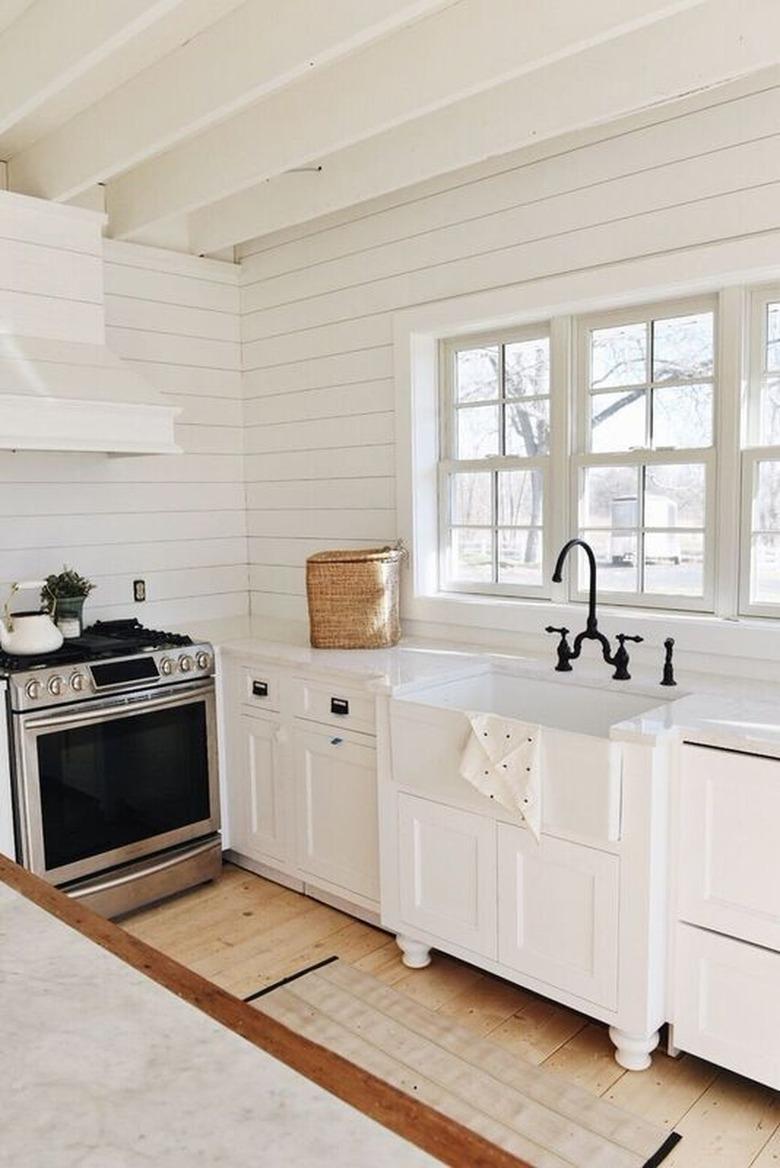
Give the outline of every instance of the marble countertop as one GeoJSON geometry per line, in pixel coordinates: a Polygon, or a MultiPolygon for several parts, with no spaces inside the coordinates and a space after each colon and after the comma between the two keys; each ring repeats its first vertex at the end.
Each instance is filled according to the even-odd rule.
{"type": "Polygon", "coordinates": [[[780,756],[780,686],[735,678],[688,674],[674,690],[660,686],[657,675],[636,667],[629,682],[613,682],[608,668],[599,660],[580,660],[570,674],[554,674],[551,660],[414,639],[404,639],[397,647],[380,650],[321,650],[289,642],[245,637],[223,642],[219,648],[228,655],[278,664],[324,675],[349,677],[373,690],[399,696],[435,683],[453,680],[493,668],[519,675],[555,680],[562,685],[590,687],[647,697],[647,712],[613,725],[611,735],[617,741],[654,741],[664,737],[675,737],[726,748],[759,750],[780,756]]]}
{"type": "Polygon", "coordinates": [[[2,1109],[5,1119],[0,1147],[1,1168],[38,1165],[53,1168],[240,1168],[259,1163],[300,1168],[337,1164],[342,1168],[432,1168],[436,1161],[205,1014],[13,890],[0,883],[0,1042],[5,1068],[2,1109]]]}

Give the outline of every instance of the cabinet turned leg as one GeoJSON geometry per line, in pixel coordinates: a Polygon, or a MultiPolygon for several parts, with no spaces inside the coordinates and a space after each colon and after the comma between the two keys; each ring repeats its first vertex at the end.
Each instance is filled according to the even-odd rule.
{"type": "Polygon", "coordinates": [[[430,947],[424,943],[400,934],[396,936],[396,942],[402,953],[402,961],[405,966],[414,969],[421,969],[429,965],[431,961],[430,952],[430,947]]]}
{"type": "Polygon", "coordinates": [[[614,1027],[609,1027],[609,1035],[616,1048],[615,1057],[618,1064],[628,1070],[635,1071],[645,1070],[651,1066],[651,1053],[657,1047],[659,1040],[659,1035],[657,1031],[647,1035],[633,1035],[614,1027]]]}

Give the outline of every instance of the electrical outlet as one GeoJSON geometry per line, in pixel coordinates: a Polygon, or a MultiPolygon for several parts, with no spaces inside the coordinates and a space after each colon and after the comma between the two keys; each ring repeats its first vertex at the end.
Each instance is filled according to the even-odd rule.
{"type": "Polygon", "coordinates": [[[134,600],[137,602],[142,602],[146,600],[146,587],[145,580],[141,579],[133,580],[133,588],[134,600]]]}

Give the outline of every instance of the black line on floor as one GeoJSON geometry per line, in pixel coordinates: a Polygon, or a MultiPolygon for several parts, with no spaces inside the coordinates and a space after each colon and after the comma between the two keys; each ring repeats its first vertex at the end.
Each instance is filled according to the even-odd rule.
{"type": "Polygon", "coordinates": [[[333,955],[313,964],[303,968],[298,971],[279,980],[251,994],[243,999],[244,1002],[248,1003],[271,992],[276,989],[288,984],[309,973],[315,971],[340,959],[337,955],[333,955]]]}
{"type": "Polygon", "coordinates": [[[660,1147],[644,1164],[642,1168],[657,1168],[682,1138],[680,1134],[676,1132],[672,1132],[660,1147]]]}

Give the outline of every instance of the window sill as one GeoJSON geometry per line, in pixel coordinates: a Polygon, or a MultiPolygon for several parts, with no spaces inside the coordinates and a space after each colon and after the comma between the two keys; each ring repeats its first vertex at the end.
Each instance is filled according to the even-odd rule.
{"type": "MultiPolygon", "coordinates": [[[[666,636],[675,636],[679,652],[688,655],[705,658],[709,668],[713,668],[712,658],[766,660],[777,663],[780,658],[780,623],[771,618],[745,617],[728,619],[705,613],[631,608],[600,602],[598,606],[599,627],[611,638],[618,632],[643,636],[645,644],[634,652],[642,658],[651,647],[654,659],[666,636]]],[[[534,640],[541,646],[550,640],[543,630],[547,624],[566,625],[575,633],[585,626],[588,605],[582,602],[460,594],[438,592],[406,598],[403,616],[419,625],[437,626],[437,635],[442,635],[441,626],[507,633],[527,644],[534,640]]]]}

